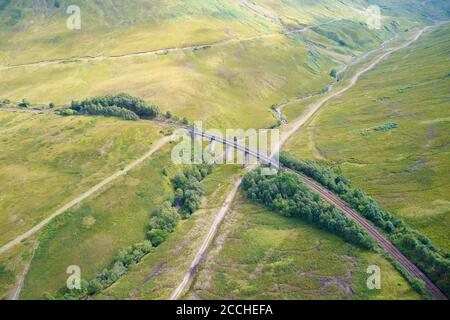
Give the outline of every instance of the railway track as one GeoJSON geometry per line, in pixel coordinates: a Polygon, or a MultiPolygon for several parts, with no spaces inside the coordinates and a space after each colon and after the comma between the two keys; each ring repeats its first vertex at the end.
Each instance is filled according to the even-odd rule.
{"type": "Polygon", "coordinates": [[[291,169],[282,168],[287,171],[296,174],[304,184],[317,193],[325,200],[331,204],[334,205],[346,214],[347,216],[355,221],[371,235],[378,243],[382,247],[390,254],[414,277],[423,281],[427,290],[428,290],[434,299],[439,300],[447,300],[447,298],[435,284],[416,266],[408,259],[372,225],[352,209],[342,200],[318,183],[307,177],[291,169]]]}
{"type": "Polygon", "coordinates": [[[424,282],[426,288],[435,300],[447,300],[447,298],[433,282],[416,266],[408,259],[388,240],[372,225],[365,219],[352,209],[343,201],[331,192],[313,180],[300,173],[281,165],[270,157],[259,153],[245,146],[229,140],[209,134],[199,130],[191,129],[187,129],[190,134],[195,135],[227,145],[247,154],[254,156],[260,161],[273,167],[279,169],[296,174],[302,182],[312,190],[320,195],[324,200],[340,209],[345,214],[360,225],[364,229],[376,240],[378,244],[390,254],[414,277],[424,282]]]}
{"type": "MultiPolygon", "coordinates": [[[[261,163],[267,164],[275,168],[292,172],[298,175],[303,182],[312,190],[318,193],[323,199],[339,208],[349,217],[355,221],[364,229],[397,261],[414,277],[423,281],[426,288],[433,298],[437,300],[448,300],[446,296],[442,293],[426,275],[410,261],[390,242],[374,227],[356,212],[349,208],[347,204],[319,184],[303,175],[282,166],[270,156],[261,154],[234,141],[230,141],[192,128],[185,128],[193,137],[198,136],[227,145],[255,158],[261,163]]],[[[285,135],[277,147],[277,150],[329,100],[343,93],[355,85],[360,76],[374,68],[380,62],[393,53],[399,50],[407,47],[419,39],[422,34],[430,28],[430,26],[424,28],[417,32],[414,38],[399,46],[388,50],[381,55],[377,57],[366,67],[359,71],[352,77],[349,85],[311,105],[310,109],[306,114],[295,121],[293,127],[285,135]]],[[[177,299],[179,298],[193,276],[191,268],[181,284],[172,295],[170,299],[177,299]]],[[[202,246],[201,252],[203,256],[204,251],[202,246]]],[[[222,219],[224,215],[220,213],[222,219]]],[[[209,235],[207,240],[209,243],[209,235]]]]}

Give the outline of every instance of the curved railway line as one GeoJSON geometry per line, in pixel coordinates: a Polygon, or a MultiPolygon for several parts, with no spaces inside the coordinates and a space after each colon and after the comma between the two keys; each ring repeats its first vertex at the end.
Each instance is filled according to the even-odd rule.
{"type": "Polygon", "coordinates": [[[347,215],[347,216],[355,221],[363,228],[377,241],[379,245],[395,258],[412,276],[424,282],[426,288],[435,300],[447,300],[447,298],[435,284],[416,266],[408,259],[388,240],[373,226],[366,220],[352,209],[343,201],[331,192],[313,180],[291,169],[282,168],[285,170],[296,174],[303,183],[318,194],[325,200],[331,204],[334,205],[347,215]]]}
{"type": "MultiPolygon", "coordinates": [[[[356,212],[350,208],[347,204],[331,192],[313,180],[293,170],[282,166],[276,161],[269,157],[236,142],[232,141],[207,133],[193,129],[188,129],[189,133],[222,143],[254,157],[263,163],[270,165],[272,167],[296,174],[303,183],[312,190],[320,195],[324,200],[340,209],[348,217],[356,222],[372,236],[376,240],[378,244],[390,254],[414,277],[424,282],[426,288],[435,300],[447,300],[447,298],[433,282],[416,266],[408,259],[388,240],[373,226],[366,220],[356,212]]],[[[196,268],[201,259],[196,259],[190,271],[191,274],[196,268]]],[[[178,290],[171,298],[175,298],[182,291],[178,290]]],[[[183,287],[187,283],[188,279],[184,279],[183,287]]],[[[204,255],[205,248],[200,256],[204,255]]]]}
{"type": "MultiPolygon", "coordinates": [[[[323,199],[339,208],[348,216],[359,224],[365,230],[414,277],[424,281],[426,288],[434,299],[439,300],[447,300],[447,298],[425,274],[410,261],[395,247],[376,229],[362,217],[346,205],[343,201],[339,199],[326,189],[304,176],[299,176],[311,190],[318,193],[323,199]]],[[[280,149],[282,145],[324,105],[329,100],[343,93],[354,86],[362,75],[369,71],[390,55],[399,50],[406,48],[418,40],[424,32],[431,28],[431,26],[427,26],[417,32],[411,40],[387,50],[383,53],[373,59],[369,64],[358,71],[350,80],[349,84],[337,91],[312,104],[304,115],[295,120],[293,124],[285,134],[281,136],[281,140],[276,149],[280,149]]],[[[286,170],[288,169],[280,167],[279,163],[269,156],[261,154],[242,145],[234,141],[229,141],[225,139],[193,128],[194,129],[187,129],[192,136],[200,136],[211,141],[217,141],[257,158],[259,162],[264,163],[276,168],[286,170]]],[[[208,234],[201,247],[195,256],[194,260],[179,286],[175,290],[170,297],[171,301],[179,298],[188,287],[190,282],[194,276],[198,266],[205,255],[210,242],[210,234],[208,234]]],[[[219,225],[225,215],[222,211],[230,205],[225,203],[217,216],[220,218],[219,225]]],[[[217,230],[216,220],[210,230],[215,234],[217,230]]],[[[227,198],[228,201],[230,196],[234,197],[234,188],[227,198]]],[[[240,182],[237,182],[235,186],[239,186],[240,182]]]]}

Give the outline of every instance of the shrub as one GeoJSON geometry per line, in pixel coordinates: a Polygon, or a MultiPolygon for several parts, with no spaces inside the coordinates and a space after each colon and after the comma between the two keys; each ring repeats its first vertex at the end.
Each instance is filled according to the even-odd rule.
{"type": "Polygon", "coordinates": [[[18,105],[18,107],[23,108],[28,108],[32,105],[25,99],[23,99],[22,102],[21,101],[18,105]]]}
{"type": "Polygon", "coordinates": [[[169,233],[167,231],[159,229],[153,229],[149,231],[148,231],[147,235],[153,246],[157,247],[158,246],[163,242],[164,242],[169,233]]]}
{"type": "Polygon", "coordinates": [[[278,212],[287,217],[292,217],[301,219],[343,237],[346,241],[360,246],[364,248],[371,249],[375,247],[375,243],[363,229],[333,206],[330,206],[321,200],[318,194],[312,192],[300,181],[296,175],[290,173],[280,172],[274,176],[263,176],[259,169],[250,172],[245,175],[243,181],[242,186],[247,198],[261,203],[269,209],[278,212]]]}
{"type": "Polygon", "coordinates": [[[330,73],[330,76],[334,78],[338,77],[337,76],[337,71],[334,69],[332,69],[330,73]]]}
{"type": "Polygon", "coordinates": [[[428,238],[422,235],[418,231],[407,226],[403,220],[394,216],[389,212],[381,208],[372,198],[368,196],[360,189],[352,189],[350,186],[350,181],[343,176],[334,172],[328,168],[323,167],[313,161],[301,161],[286,153],[280,153],[280,162],[284,165],[303,174],[315,180],[335,193],[351,207],[361,215],[383,231],[387,233],[389,238],[392,242],[399,250],[428,276],[446,295],[450,295],[450,260],[449,253],[438,249],[428,238]]]}
{"type": "Polygon", "coordinates": [[[113,95],[99,96],[84,100],[80,102],[76,101],[72,101],[71,108],[82,113],[107,115],[120,117],[124,117],[128,120],[136,120],[136,118],[154,118],[159,115],[159,108],[154,105],[148,104],[143,100],[124,93],[119,94],[114,96],[113,95]]]}
{"type": "Polygon", "coordinates": [[[119,107],[115,106],[110,106],[104,107],[100,105],[90,104],[81,107],[78,112],[82,114],[98,115],[111,116],[121,118],[125,120],[131,120],[135,121],[139,119],[139,118],[135,113],[124,108],[119,107]]]}
{"type": "Polygon", "coordinates": [[[166,202],[161,205],[151,218],[149,225],[149,229],[147,233],[147,237],[154,246],[158,246],[165,240],[169,233],[173,232],[179,220],[188,217],[197,210],[204,192],[204,190],[200,182],[209,174],[212,172],[212,166],[204,165],[199,165],[185,168],[182,172],[177,173],[172,180],[172,185],[175,191],[174,202],[166,202]]]}

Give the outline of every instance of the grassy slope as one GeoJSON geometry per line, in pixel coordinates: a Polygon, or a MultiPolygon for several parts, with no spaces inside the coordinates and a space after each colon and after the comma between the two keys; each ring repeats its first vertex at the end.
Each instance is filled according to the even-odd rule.
{"type": "Polygon", "coordinates": [[[161,137],[157,126],[148,122],[133,122],[97,117],[62,117],[54,115],[33,115],[25,113],[0,112],[0,147],[2,151],[0,157],[0,190],[2,200],[0,206],[0,244],[4,244],[29,229],[58,208],[132,161],[138,158],[150,149],[153,142],[161,137]]]}
{"type": "MultiPolygon", "coordinates": [[[[388,23],[389,30],[371,31],[363,24],[365,17],[350,10],[344,4],[324,1],[326,5],[290,2],[271,9],[274,15],[281,18],[288,16],[298,27],[307,24],[319,24],[324,21],[347,19],[311,30],[300,36],[288,37],[281,35],[254,41],[227,45],[200,51],[99,62],[62,64],[49,66],[3,70],[0,85],[0,96],[19,101],[25,97],[35,103],[65,103],[91,95],[126,91],[157,103],[165,110],[169,109],[192,120],[204,120],[214,127],[267,127],[275,122],[269,109],[270,105],[281,102],[316,91],[331,81],[328,75],[331,69],[339,66],[343,61],[333,61],[336,54],[349,57],[377,47],[395,31],[388,23]],[[347,44],[346,48],[319,34],[323,30],[334,30],[347,44]]],[[[43,29],[42,24],[45,15],[37,14],[33,17],[34,24],[26,24],[26,18],[5,29],[6,34],[22,30],[19,37],[10,37],[0,45],[4,54],[18,60],[14,63],[82,55],[117,54],[210,42],[256,34],[265,34],[280,31],[280,27],[231,1],[219,1],[205,2],[193,0],[182,4],[169,1],[154,4],[140,1],[146,10],[136,11],[138,6],[122,7],[116,2],[103,6],[91,1],[81,3],[86,26],[77,35],[60,27],[65,18],[60,9],[50,9],[48,16],[51,25],[43,29]],[[32,52],[32,56],[19,58],[32,52]]],[[[31,15],[33,10],[27,9],[23,16],[31,15]]],[[[271,3],[261,3],[268,9],[271,3]]],[[[11,4],[6,10],[12,10],[11,4]]]]}
{"type": "MultiPolygon", "coordinates": [[[[200,116],[217,126],[266,126],[273,121],[267,108],[272,104],[315,91],[331,80],[327,75],[330,69],[336,66],[327,56],[312,57],[306,53],[324,42],[333,57],[344,49],[309,30],[304,37],[287,38],[280,36],[248,43],[165,57],[149,57],[103,63],[70,64],[39,68],[3,70],[0,85],[0,96],[17,100],[27,97],[34,102],[55,102],[64,103],[94,94],[128,91],[158,103],[165,109],[174,110],[195,119],[200,116]]],[[[280,31],[279,27],[229,1],[152,1],[142,0],[132,5],[121,5],[120,1],[99,2],[89,1],[70,1],[82,5],[83,23],[82,32],[70,32],[64,27],[66,15],[61,11],[28,9],[20,10],[25,6],[34,7],[35,1],[13,1],[0,12],[2,27],[0,45],[2,63],[19,63],[83,55],[116,54],[209,42],[261,33],[280,31]],[[24,16],[15,23],[8,18],[16,7],[24,16]],[[142,5],[148,10],[139,10],[142,5]]],[[[136,187],[124,191],[118,183],[95,201],[75,210],[72,216],[67,215],[45,232],[44,237],[53,234],[54,238],[44,246],[32,266],[24,291],[24,297],[41,297],[43,292],[55,290],[63,285],[68,260],[82,264],[82,272],[90,276],[106,265],[119,248],[142,238],[143,233],[128,229],[130,223],[139,230],[158,200],[153,194],[135,206],[131,202],[135,197],[136,187]],[[110,208],[108,200],[114,200],[124,192],[129,195],[122,207],[110,208]],[[95,223],[92,229],[82,227],[91,222],[90,215],[97,221],[119,221],[117,225],[100,225],[95,223]],[[98,257],[92,266],[80,257],[80,246],[89,255],[98,257]],[[106,251],[90,246],[86,241],[93,238],[94,233],[99,233],[100,237],[94,239],[95,244],[105,243],[106,251]],[[137,211],[136,225],[128,219],[137,211]],[[121,218],[120,212],[121,208],[126,211],[126,216],[121,218]],[[58,244],[59,240],[67,245],[67,249],[58,244]],[[60,255],[57,261],[51,256],[60,255]],[[71,233],[77,234],[77,238],[72,238],[71,233]],[[119,239],[125,233],[124,240],[119,239]]],[[[349,9],[334,1],[317,4],[310,1],[299,3],[293,1],[282,5],[273,1],[260,1],[264,6],[269,7],[289,25],[295,27],[349,16],[349,9]]],[[[351,30],[356,31],[357,47],[344,50],[346,57],[369,48],[367,38],[376,48],[390,33],[369,33],[356,24],[351,30]]],[[[22,187],[35,195],[49,195],[40,185],[26,183],[22,187]]],[[[120,164],[107,156],[108,160],[96,165],[106,170],[120,164]]],[[[55,169],[57,178],[66,173],[63,161],[55,169]]],[[[159,170],[147,168],[146,175],[159,177],[159,170]]],[[[129,142],[119,139],[117,146],[121,149],[127,148],[129,142]]],[[[38,179],[51,179],[47,172],[38,179]]],[[[140,138],[136,132],[136,142],[149,141],[140,138]]],[[[142,297],[157,297],[160,293],[144,295],[142,297]]],[[[41,132],[37,132],[36,139],[44,139],[41,132]]],[[[92,140],[93,149],[102,147],[92,140]]],[[[129,295],[127,291],[120,291],[118,296],[129,295]]],[[[351,17],[361,21],[361,17],[352,13],[351,17]]],[[[104,121],[116,124],[116,120],[97,119],[104,121]]],[[[345,23],[337,25],[336,29],[347,27],[345,23]]],[[[185,271],[184,265],[179,264],[179,272],[185,271]]],[[[99,154],[90,150],[94,158],[99,154]]],[[[11,130],[6,124],[1,129],[11,130]]],[[[18,142],[24,139],[18,134],[18,142]]],[[[48,188],[56,188],[48,182],[48,188]]],[[[61,1],[63,7],[69,2],[61,1]]],[[[84,179],[75,186],[81,186],[84,179]]],[[[81,130],[77,127],[69,130],[81,130]]]]}
{"type": "Polygon", "coordinates": [[[182,2],[170,0],[138,0],[131,3],[120,1],[98,1],[84,0],[68,1],[60,0],[61,6],[57,9],[52,2],[37,2],[29,0],[9,2],[0,13],[3,32],[11,37],[3,38],[0,45],[3,49],[2,59],[4,63],[13,64],[35,61],[87,55],[94,56],[100,54],[111,55],[209,42],[231,37],[253,34],[258,31],[267,31],[271,28],[261,20],[240,9],[237,5],[230,1],[216,0],[209,1],[191,0],[182,2]],[[69,15],[65,13],[68,5],[78,5],[81,10],[82,23],[80,31],[73,31],[66,28],[66,21],[69,15]],[[18,32],[23,36],[13,38],[18,32]]]}
{"type": "Polygon", "coordinates": [[[41,238],[41,243],[34,259],[25,284],[22,296],[25,299],[40,299],[45,292],[54,293],[65,286],[65,282],[67,278],[66,269],[69,265],[76,265],[80,266],[83,278],[88,280],[94,277],[98,271],[106,267],[122,248],[145,239],[146,227],[152,213],[159,205],[171,196],[171,187],[168,178],[163,176],[161,172],[163,167],[170,162],[170,156],[169,147],[165,147],[141,166],[130,172],[125,176],[120,178],[103,192],[91,198],[54,221],[45,230],[41,238]]]}
{"type": "Polygon", "coordinates": [[[99,299],[168,299],[173,290],[181,281],[188,269],[216,214],[233,185],[237,174],[241,172],[240,167],[228,165],[215,168],[214,172],[203,181],[206,193],[199,210],[187,220],[181,221],[175,230],[162,245],[146,257],[128,274],[122,278],[114,285],[94,298],[99,299]]]}
{"type": "Polygon", "coordinates": [[[317,56],[315,70],[307,70],[308,58],[308,49],[297,39],[288,39],[281,36],[272,38],[219,47],[195,52],[177,53],[166,56],[150,56],[117,61],[108,61],[85,64],[67,64],[33,68],[4,70],[0,88],[0,95],[18,100],[25,96],[31,101],[46,103],[53,101],[57,103],[66,103],[72,100],[99,94],[125,92],[142,97],[159,105],[163,109],[187,116],[192,120],[208,120],[211,126],[220,127],[267,127],[274,123],[274,119],[269,110],[270,105],[291,96],[317,90],[329,81],[328,73],[336,64],[324,56],[317,56]]]}
{"type": "Polygon", "coordinates": [[[248,202],[240,195],[234,203],[234,209],[227,217],[206,260],[202,265],[191,289],[185,298],[198,299],[360,299],[414,299],[419,298],[400,275],[385,259],[378,254],[361,250],[344,242],[340,238],[299,221],[289,219],[268,211],[258,205],[248,202]],[[368,277],[366,270],[369,265],[378,265],[381,269],[382,290],[367,290],[366,282],[368,277]]]}
{"type": "Polygon", "coordinates": [[[290,142],[287,149],[303,158],[310,156],[335,161],[339,163],[344,173],[392,212],[401,216],[411,225],[420,230],[444,249],[449,250],[450,205],[448,201],[449,189],[445,179],[449,170],[448,162],[449,150],[448,145],[449,117],[448,100],[450,80],[448,70],[450,65],[448,36],[450,32],[450,27],[446,25],[433,32],[425,35],[414,45],[397,53],[365,76],[356,87],[329,103],[310,124],[307,128],[298,133],[290,142]],[[367,129],[393,121],[399,125],[398,129],[386,132],[366,131],[367,129]]]}

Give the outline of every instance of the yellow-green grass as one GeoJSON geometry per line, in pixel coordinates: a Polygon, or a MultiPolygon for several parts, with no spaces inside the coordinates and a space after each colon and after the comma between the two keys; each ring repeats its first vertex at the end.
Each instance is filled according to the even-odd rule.
{"type": "Polygon", "coordinates": [[[148,255],[126,275],[111,287],[93,298],[98,299],[168,299],[173,291],[179,284],[188,270],[217,213],[233,185],[235,180],[242,170],[239,166],[225,165],[217,165],[214,170],[202,183],[205,187],[206,193],[199,210],[194,213],[189,219],[180,221],[175,231],[169,235],[165,242],[148,255]]]}
{"type": "Polygon", "coordinates": [[[100,1],[83,0],[69,1],[60,0],[61,8],[56,8],[50,3],[45,5],[31,1],[23,1],[14,7],[14,3],[1,12],[2,37],[9,40],[0,42],[2,53],[0,57],[1,64],[17,64],[82,56],[115,55],[159,49],[209,43],[226,39],[270,32],[279,29],[275,26],[268,25],[264,20],[240,9],[238,5],[232,2],[217,0],[206,1],[193,0],[187,1],[147,0],[135,1],[131,3],[119,2],[105,4],[100,1]],[[66,12],[68,5],[78,5],[81,10],[81,30],[69,30],[66,25],[69,16],[66,12]],[[20,12],[21,17],[14,25],[10,20],[14,12],[20,12]]]}
{"type": "Polygon", "coordinates": [[[448,228],[450,221],[449,189],[447,179],[449,169],[449,144],[448,133],[450,129],[449,119],[450,111],[448,107],[450,80],[448,72],[450,66],[448,37],[450,33],[450,28],[447,24],[430,33],[426,33],[415,44],[394,54],[360,79],[356,86],[339,97],[329,102],[310,123],[307,127],[301,130],[288,144],[286,149],[302,158],[314,157],[329,160],[338,163],[345,174],[351,178],[355,186],[361,187],[389,210],[405,219],[410,226],[416,228],[445,250],[450,249],[450,234],[448,228]],[[397,123],[399,128],[388,131],[375,131],[370,129],[387,123],[397,123]]]}
{"type": "MultiPolygon", "coordinates": [[[[25,98],[34,103],[50,103],[64,104],[94,95],[122,92],[127,92],[157,104],[164,110],[169,110],[192,120],[204,120],[212,127],[270,127],[275,121],[269,107],[296,97],[314,93],[330,82],[329,71],[342,65],[342,60],[378,46],[386,39],[391,37],[395,28],[389,24],[380,31],[372,31],[367,28],[361,15],[349,10],[346,5],[325,1],[321,4],[286,2],[281,6],[269,1],[261,4],[281,16],[296,20],[298,26],[314,22],[335,21],[300,35],[274,35],[270,37],[237,43],[233,42],[203,50],[178,52],[173,52],[166,55],[147,56],[92,62],[71,62],[60,64],[2,70],[2,78],[0,82],[0,97],[18,101],[25,98]],[[344,47],[322,34],[320,30],[333,31],[348,44],[344,47]]],[[[216,42],[222,40],[279,32],[278,27],[234,3],[215,1],[209,3],[193,0],[189,4],[139,2],[144,7],[159,8],[155,11],[135,12],[136,6],[123,8],[118,4],[110,7],[82,1],[85,7],[86,29],[73,33],[57,25],[65,21],[58,10],[44,30],[37,17],[29,32],[8,42],[2,43],[5,54],[16,58],[26,54],[21,63],[60,57],[66,52],[66,57],[80,56],[82,50],[89,50],[88,55],[115,55],[133,52],[216,42]],[[112,27],[111,15],[117,15],[129,23],[112,27]],[[104,23],[93,18],[99,14],[103,15],[104,23]],[[135,19],[129,20],[131,13],[135,19]]],[[[20,33],[17,29],[7,28],[5,32],[20,33]]]]}
{"type": "Polygon", "coordinates": [[[268,211],[259,205],[250,203],[240,194],[234,204],[233,210],[227,217],[219,232],[206,260],[200,267],[195,282],[185,298],[196,299],[371,299],[418,299],[419,297],[402,277],[380,254],[359,249],[345,242],[338,237],[301,221],[283,217],[277,213],[268,211]],[[381,290],[369,290],[366,284],[368,276],[367,268],[372,265],[378,265],[381,270],[381,290]]]}
{"type": "Polygon", "coordinates": [[[76,265],[81,268],[82,278],[88,280],[94,278],[97,273],[108,266],[121,249],[130,245],[144,240],[150,218],[159,205],[170,198],[172,194],[170,179],[162,174],[164,166],[170,167],[171,146],[166,146],[139,167],[129,172],[116,180],[102,192],[92,197],[73,209],[64,214],[48,225],[40,238],[41,243],[34,258],[24,286],[22,298],[27,299],[38,299],[43,298],[44,293],[54,294],[65,287],[67,277],[66,270],[69,265],[76,265]]]}
{"type": "Polygon", "coordinates": [[[149,56],[120,60],[61,64],[42,67],[34,67],[3,70],[0,82],[0,96],[19,101],[25,97],[33,103],[47,103],[68,104],[72,100],[111,93],[124,92],[139,96],[160,106],[162,110],[170,110],[175,114],[186,116],[191,120],[205,120],[210,127],[229,128],[269,127],[276,122],[269,107],[273,104],[301,95],[316,91],[325,86],[330,80],[329,71],[338,65],[327,57],[318,53],[313,56],[301,40],[280,35],[274,37],[216,47],[205,50],[173,53],[165,56],[149,56]]]}
{"type": "Polygon", "coordinates": [[[132,122],[100,117],[63,117],[55,115],[33,115],[29,113],[0,112],[0,192],[1,196],[0,209],[0,244],[3,245],[29,229],[51,214],[63,205],[150,150],[153,142],[161,137],[158,126],[147,121],[132,122]]]}
{"type": "MultiPolygon", "coordinates": [[[[175,1],[171,0],[141,0],[130,3],[93,1],[89,0],[59,1],[59,8],[52,2],[37,3],[31,0],[15,1],[2,1],[0,9],[0,22],[2,38],[0,60],[1,64],[16,64],[80,56],[113,55],[171,47],[179,47],[250,35],[279,31],[283,28],[277,20],[289,28],[298,28],[307,25],[315,25],[334,20],[346,19],[365,24],[368,19],[363,13],[369,5],[366,1],[354,2],[338,2],[330,0],[286,1],[281,2],[272,0],[258,1],[255,12],[241,5],[252,1],[200,0],[175,1]],[[66,12],[68,5],[78,5],[81,10],[81,30],[69,30],[66,25],[69,16],[66,12]],[[268,19],[258,12],[267,12],[274,19],[268,19]]],[[[383,25],[389,23],[393,17],[401,23],[411,23],[406,20],[412,18],[423,22],[428,15],[441,20],[445,17],[444,3],[422,4],[418,0],[394,5],[388,1],[380,1],[383,25]],[[424,16],[417,17],[418,9],[424,16]]]]}

